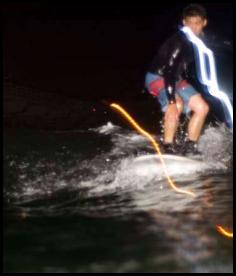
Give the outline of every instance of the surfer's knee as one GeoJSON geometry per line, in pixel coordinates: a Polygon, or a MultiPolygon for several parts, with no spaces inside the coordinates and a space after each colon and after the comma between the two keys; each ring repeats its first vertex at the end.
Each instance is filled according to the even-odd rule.
{"type": "Polygon", "coordinates": [[[203,116],[203,117],[207,116],[207,115],[209,111],[209,106],[205,101],[201,101],[196,107],[196,111],[195,111],[199,116],[203,116]]]}
{"type": "Polygon", "coordinates": [[[165,122],[169,125],[175,125],[177,124],[179,120],[180,115],[179,111],[177,114],[172,112],[172,111],[167,110],[165,113],[164,119],[165,117],[165,122]]]}
{"type": "Polygon", "coordinates": [[[192,111],[200,116],[205,117],[206,117],[209,112],[209,108],[210,110],[208,103],[199,95],[196,96],[198,97],[192,97],[194,98],[190,99],[189,106],[192,111]]]}

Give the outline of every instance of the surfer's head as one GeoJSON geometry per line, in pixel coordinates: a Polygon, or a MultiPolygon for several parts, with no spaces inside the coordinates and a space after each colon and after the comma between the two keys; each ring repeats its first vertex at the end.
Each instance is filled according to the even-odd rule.
{"type": "Polygon", "coordinates": [[[207,24],[207,15],[206,11],[204,7],[198,4],[190,4],[184,8],[182,15],[182,21],[184,25],[189,27],[193,32],[194,34],[198,36],[202,33],[203,29],[207,24]]]}

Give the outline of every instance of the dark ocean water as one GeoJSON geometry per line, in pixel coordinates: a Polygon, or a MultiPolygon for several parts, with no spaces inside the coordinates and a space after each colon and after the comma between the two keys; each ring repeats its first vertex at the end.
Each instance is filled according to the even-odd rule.
{"type": "Polygon", "coordinates": [[[41,131],[22,129],[5,131],[4,138],[4,272],[233,272],[233,241],[216,231],[216,225],[221,225],[232,231],[233,224],[233,205],[232,150],[233,136],[223,125],[207,126],[199,142],[199,149],[202,153],[201,161],[167,161],[168,172],[179,188],[192,190],[196,194],[194,198],[174,191],[167,182],[160,163],[156,162],[155,152],[147,139],[133,130],[116,125],[109,121],[97,128],[62,131],[41,131]]]}

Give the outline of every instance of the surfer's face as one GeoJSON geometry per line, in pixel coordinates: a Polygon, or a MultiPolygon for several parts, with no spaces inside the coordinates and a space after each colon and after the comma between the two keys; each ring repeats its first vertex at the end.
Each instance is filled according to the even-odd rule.
{"type": "Polygon", "coordinates": [[[199,16],[187,16],[187,17],[183,19],[183,24],[191,29],[195,35],[199,36],[202,32],[203,28],[207,25],[207,20],[199,16]]]}

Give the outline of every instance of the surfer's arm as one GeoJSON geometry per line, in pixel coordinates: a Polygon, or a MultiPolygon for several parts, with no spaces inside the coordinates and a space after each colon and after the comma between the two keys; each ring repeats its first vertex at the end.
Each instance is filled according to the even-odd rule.
{"type": "Polygon", "coordinates": [[[179,65],[183,57],[183,48],[181,44],[178,44],[173,50],[170,55],[170,57],[164,73],[165,85],[167,96],[169,103],[175,103],[175,84],[177,80],[176,79],[176,72],[179,65]]]}

